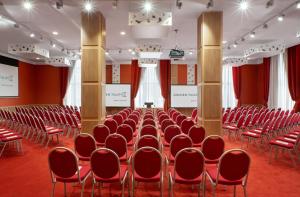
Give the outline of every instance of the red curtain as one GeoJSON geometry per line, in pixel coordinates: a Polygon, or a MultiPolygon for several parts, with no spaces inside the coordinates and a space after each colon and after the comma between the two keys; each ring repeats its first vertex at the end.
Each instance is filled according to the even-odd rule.
{"type": "Polygon", "coordinates": [[[232,67],[233,77],[233,83],[235,95],[235,97],[238,101],[237,107],[241,105],[240,101],[241,93],[241,67],[232,67]]]}
{"type": "Polygon", "coordinates": [[[294,108],[296,112],[299,112],[300,110],[300,45],[296,45],[296,46],[288,48],[288,81],[289,89],[291,96],[291,98],[295,101],[295,105],[294,108]]]}
{"type": "Polygon", "coordinates": [[[263,61],[263,78],[264,90],[263,88],[264,92],[263,94],[264,98],[265,106],[267,106],[269,94],[269,90],[270,74],[270,58],[264,58],[263,61]]]}
{"type": "Polygon", "coordinates": [[[164,99],[164,110],[166,111],[169,109],[170,105],[170,98],[171,80],[171,61],[169,60],[160,60],[160,78],[161,92],[164,99]]]}
{"type": "Polygon", "coordinates": [[[61,68],[61,95],[62,99],[61,100],[61,104],[63,104],[63,100],[66,94],[67,89],[68,85],[69,73],[69,69],[68,67],[65,67],[61,68]]]}
{"type": "Polygon", "coordinates": [[[134,98],[136,97],[138,90],[140,81],[141,73],[141,69],[138,64],[138,60],[132,60],[131,65],[131,108],[134,109],[135,107],[134,102],[134,98]]]}

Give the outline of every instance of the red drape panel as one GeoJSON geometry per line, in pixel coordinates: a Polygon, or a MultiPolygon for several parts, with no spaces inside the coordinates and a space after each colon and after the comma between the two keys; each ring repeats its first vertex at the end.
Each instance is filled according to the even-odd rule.
{"type": "Polygon", "coordinates": [[[132,60],[131,65],[131,108],[135,109],[133,108],[135,107],[134,102],[134,98],[136,97],[138,90],[140,81],[141,73],[141,69],[138,64],[138,60],[132,60]]]}
{"type": "Polygon", "coordinates": [[[300,45],[296,45],[298,46],[290,47],[288,50],[288,81],[289,89],[291,96],[291,98],[295,101],[295,105],[294,108],[296,112],[299,112],[300,110],[300,45]]]}
{"type": "Polygon", "coordinates": [[[240,101],[241,93],[241,68],[239,67],[232,67],[233,77],[233,83],[235,95],[235,97],[238,101],[238,104],[236,105],[240,106],[241,105],[240,101]]]}
{"type": "Polygon", "coordinates": [[[61,69],[61,94],[62,98],[61,105],[63,102],[63,100],[66,94],[67,89],[68,85],[69,73],[69,69],[68,67],[64,67],[62,68],[61,69]]]}
{"type": "Polygon", "coordinates": [[[170,98],[171,80],[171,61],[169,60],[160,60],[160,78],[161,92],[164,99],[164,110],[167,111],[170,106],[170,98]]]}
{"type": "Polygon", "coordinates": [[[263,80],[264,90],[264,95],[263,93],[264,98],[265,106],[267,106],[269,94],[269,89],[270,73],[270,58],[264,58],[263,61],[263,76],[264,82],[263,80]]]}

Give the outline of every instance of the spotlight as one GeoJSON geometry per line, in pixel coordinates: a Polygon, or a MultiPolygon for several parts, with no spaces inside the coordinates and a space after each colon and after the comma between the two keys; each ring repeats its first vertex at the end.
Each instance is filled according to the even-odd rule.
{"type": "Polygon", "coordinates": [[[90,12],[93,8],[92,3],[90,1],[86,1],[84,5],[84,9],[88,12],[90,12]]]}
{"type": "Polygon", "coordinates": [[[266,8],[269,8],[273,6],[274,4],[274,0],[269,0],[266,4],[266,8]]]}
{"type": "Polygon", "coordinates": [[[211,0],[207,3],[207,9],[208,9],[214,6],[214,2],[215,1],[211,0]]]}
{"type": "Polygon", "coordinates": [[[299,38],[300,38],[300,32],[297,32],[296,37],[299,38]]]}
{"type": "Polygon", "coordinates": [[[255,32],[251,32],[250,35],[251,38],[254,38],[255,36],[255,32]]]}
{"type": "Polygon", "coordinates": [[[226,48],[229,50],[232,48],[229,46],[226,48]]]}
{"type": "Polygon", "coordinates": [[[109,52],[105,52],[105,55],[109,55],[109,52]]]}
{"type": "Polygon", "coordinates": [[[263,26],[264,29],[267,29],[268,28],[268,24],[266,22],[263,26]]]}
{"type": "Polygon", "coordinates": [[[118,0],[116,0],[112,2],[112,7],[113,9],[117,9],[118,4],[118,0]]]}
{"type": "Polygon", "coordinates": [[[132,49],[128,49],[129,52],[132,52],[132,49]]]}
{"type": "Polygon", "coordinates": [[[248,2],[246,1],[248,0],[241,0],[240,3],[240,9],[243,10],[247,10],[249,6],[248,2]]]}
{"type": "Polygon", "coordinates": [[[63,8],[63,0],[56,0],[56,8],[59,9],[63,8]]]}
{"type": "Polygon", "coordinates": [[[30,35],[31,38],[35,37],[35,35],[36,34],[32,33],[30,35]]]}
{"type": "Polygon", "coordinates": [[[38,57],[36,57],[36,60],[40,60],[40,58],[38,57]]]}
{"type": "Polygon", "coordinates": [[[228,41],[224,40],[223,39],[222,44],[226,44],[227,42],[228,41]]]}
{"type": "Polygon", "coordinates": [[[120,35],[124,35],[122,36],[126,35],[126,32],[125,31],[121,31],[120,34],[120,35]]]}
{"type": "Polygon", "coordinates": [[[243,38],[242,36],[241,41],[244,42],[245,40],[244,36],[243,38]]]}
{"type": "Polygon", "coordinates": [[[277,17],[277,19],[280,23],[281,22],[284,20],[284,15],[281,15],[277,17]]]}
{"type": "Polygon", "coordinates": [[[58,32],[57,31],[53,31],[52,34],[54,35],[58,35],[58,32]]]}
{"type": "Polygon", "coordinates": [[[238,45],[236,41],[233,45],[234,48],[237,48],[237,44],[238,45]]]}
{"type": "Polygon", "coordinates": [[[189,51],[189,55],[193,55],[193,52],[191,51],[189,51]]]}
{"type": "Polygon", "coordinates": [[[146,12],[150,12],[152,9],[152,3],[148,1],[145,1],[144,5],[144,9],[146,12]]]}
{"type": "Polygon", "coordinates": [[[176,0],[176,7],[179,9],[181,9],[183,4],[182,4],[181,0],[176,0]]]}
{"type": "Polygon", "coordinates": [[[298,8],[296,9],[300,9],[300,1],[298,2],[296,7],[298,8]]]}
{"type": "Polygon", "coordinates": [[[137,54],[133,51],[130,53],[133,55],[137,54]]]}
{"type": "Polygon", "coordinates": [[[56,46],[56,44],[53,43],[52,46],[54,49],[56,46]]]}
{"type": "Polygon", "coordinates": [[[23,7],[27,10],[31,10],[33,6],[31,1],[29,0],[25,0],[23,3],[23,7]]]}

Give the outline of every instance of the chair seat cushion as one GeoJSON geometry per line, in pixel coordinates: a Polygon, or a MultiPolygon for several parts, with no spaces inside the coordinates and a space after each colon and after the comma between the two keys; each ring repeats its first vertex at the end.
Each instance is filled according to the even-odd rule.
{"type": "Polygon", "coordinates": [[[295,144],[297,140],[297,139],[292,138],[284,136],[280,136],[282,137],[278,137],[275,139],[279,140],[291,143],[295,144]]]}
{"type": "Polygon", "coordinates": [[[174,166],[169,166],[169,171],[171,174],[172,178],[176,183],[183,184],[197,184],[201,183],[202,179],[202,175],[199,176],[193,179],[185,179],[181,177],[177,174],[176,173],[176,177],[174,171],[174,166]]]}
{"type": "MultiPolygon", "coordinates": [[[[233,181],[225,179],[225,178],[220,175],[219,174],[218,184],[227,185],[238,185],[242,184],[242,179],[233,181]]],[[[206,168],[206,171],[209,176],[213,181],[213,182],[217,182],[216,181],[218,170],[216,166],[210,166],[206,168]]]]}
{"type": "Polygon", "coordinates": [[[120,165],[120,176],[119,178],[119,173],[117,173],[114,177],[108,178],[103,178],[95,176],[96,181],[99,182],[107,182],[105,183],[119,182],[120,178],[122,180],[126,174],[128,169],[127,165],[120,165]]]}
{"type": "Polygon", "coordinates": [[[5,137],[1,137],[0,140],[2,142],[8,142],[22,139],[22,136],[18,135],[12,135],[5,137]]]}
{"type": "Polygon", "coordinates": [[[160,173],[158,173],[158,174],[154,176],[149,178],[145,178],[141,176],[135,172],[134,171],[135,180],[139,182],[159,182],[160,180],[160,173]]]}
{"type": "Polygon", "coordinates": [[[47,129],[47,133],[50,134],[57,134],[63,132],[63,131],[64,130],[60,129],[56,128],[58,129],[48,130],[47,129]]]}
{"type": "Polygon", "coordinates": [[[297,139],[298,136],[299,135],[293,132],[291,132],[287,134],[284,136],[291,138],[297,139]]]}
{"type": "Polygon", "coordinates": [[[261,134],[249,131],[245,132],[243,132],[242,135],[243,136],[251,137],[256,138],[260,138],[261,136],[261,134]]]}
{"type": "MultiPolygon", "coordinates": [[[[83,166],[79,166],[80,175],[80,179],[81,181],[85,179],[89,174],[91,170],[90,171],[90,166],[88,165],[81,165],[83,166]]],[[[72,176],[73,177],[68,178],[56,177],[56,180],[59,182],[68,182],[66,183],[75,182],[79,182],[77,173],[72,176]]]]}
{"type": "Polygon", "coordinates": [[[275,140],[271,140],[270,143],[272,145],[274,145],[289,149],[293,149],[294,145],[293,143],[286,142],[281,140],[273,139],[275,140]]]}

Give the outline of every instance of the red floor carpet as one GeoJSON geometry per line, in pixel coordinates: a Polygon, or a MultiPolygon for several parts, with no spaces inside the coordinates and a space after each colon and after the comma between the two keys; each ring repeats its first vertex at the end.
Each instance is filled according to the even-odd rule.
{"type": "MultiPolygon", "coordinates": [[[[13,151],[11,147],[5,151],[3,155],[0,159],[0,197],[39,197],[50,196],[51,190],[51,185],[48,167],[47,158],[48,153],[51,147],[47,149],[26,140],[23,140],[24,155],[19,155],[13,151]]],[[[280,161],[283,157],[279,154],[279,160],[268,163],[269,156],[268,152],[258,151],[257,148],[249,146],[248,151],[252,160],[249,177],[247,190],[250,197],[300,197],[300,173],[299,166],[293,167],[289,164],[280,161]]],[[[150,196],[159,196],[159,190],[157,184],[151,185],[139,184],[136,190],[136,196],[150,196]]],[[[197,191],[188,186],[177,185],[175,188],[175,196],[186,197],[197,197],[197,191]]],[[[101,196],[120,196],[120,185],[104,185],[101,196]]],[[[217,188],[217,195],[222,197],[233,196],[233,188],[221,186],[217,188]]],[[[68,185],[67,190],[69,196],[80,196],[80,188],[72,185],[68,185]]],[[[63,196],[63,184],[57,184],[55,192],[55,196],[63,196]]],[[[231,148],[239,148],[241,144],[226,141],[226,149],[231,148]]],[[[91,192],[91,181],[89,180],[86,185],[85,190],[85,196],[90,196],[91,192]]],[[[206,196],[212,196],[210,184],[207,180],[206,185],[206,196]]],[[[72,140],[63,138],[64,146],[73,147],[72,140]]],[[[165,177],[164,196],[168,196],[167,181],[165,177]]],[[[237,196],[243,196],[242,188],[237,188],[237,196]]],[[[94,196],[100,196],[97,190],[94,196]]]]}

